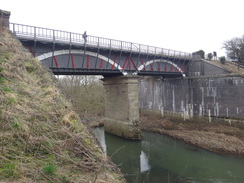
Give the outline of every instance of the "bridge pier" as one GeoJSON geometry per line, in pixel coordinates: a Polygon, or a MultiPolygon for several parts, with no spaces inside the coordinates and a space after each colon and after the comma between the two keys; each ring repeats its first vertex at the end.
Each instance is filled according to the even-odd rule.
{"type": "Polygon", "coordinates": [[[114,135],[133,140],[141,140],[141,129],[139,119],[139,114],[138,91],[138,76],[122,76],[118,77],[105,77],[103,80],[103,84],[105,88],[105,112],[104,127],[105,131],[114,135]]]}

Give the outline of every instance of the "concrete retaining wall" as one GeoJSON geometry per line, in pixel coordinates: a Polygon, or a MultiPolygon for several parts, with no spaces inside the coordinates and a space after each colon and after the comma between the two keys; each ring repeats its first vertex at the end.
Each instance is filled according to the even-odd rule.
{"type": "Polygon", "coordinates": [[[244,119],[244,78],[241,76],[213,76],[211,77],[188,78],[172,79],[167,79],[163,80],[159,78],[153,78],[149,77],[142,79],[139,84],[139,95],[140,107],[141,109],[154,110],[160,111],[164,114],[167,113],[171,113],[180,115],[187,119],[187,118],[200,117],[211,117],[211,119],[217,118],[240,119],[244,119]]]}
{"type": "Polygon", "coordinates": [[[186,75],[190,76],[194,76],[192,77],[199,76],[214,76],[224,74],[230,74],[230,72],[218,66],[211,63],[212,62],[207,62],[203,60],[194,60],[196,61],[192,61],[189,67],[188,74],[186,75]]]}

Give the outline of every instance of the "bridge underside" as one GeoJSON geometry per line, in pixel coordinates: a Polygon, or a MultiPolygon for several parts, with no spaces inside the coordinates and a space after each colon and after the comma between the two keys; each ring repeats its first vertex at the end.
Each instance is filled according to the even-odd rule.
{"type": "MultiPolygon", "coordinates": [[[[50,68],[55,75],[94,75],[113,76],[123,76],[122,72],[118,70],[104,69],[99,69],[73,68],[54,68],[52,67],[50,68]]],[[[136,74],[139,76],[161,76],[169,78],[172,77],[182,77],[182,73],[178,72],[167,72],[163,73],[158,71],[142,71],[136,74]]],[[[130,70],[123,70],[130,75],[133,75],[133,73],[130,73],[130,70]]]]}

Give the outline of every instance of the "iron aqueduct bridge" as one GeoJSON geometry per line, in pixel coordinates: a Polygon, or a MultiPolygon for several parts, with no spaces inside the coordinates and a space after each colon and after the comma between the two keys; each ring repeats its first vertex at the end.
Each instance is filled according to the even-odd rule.
{"type": "Polygon", "coordinates": [[[10,23],[9,27],[12,32],[33,55],[39,59],[42,63],[50,68],[55,75],[104,75],[103,83],[105,90],[104,94],[105,102],[105,109],[104,128],[106,132],[129,139],[137,140],[141,140],[141,131],[139,117],[138,85],[139,81],[138,76],[151,76],[174,77],[184,77],[188,70],[188,66],[192,59],[192,55],[188,53],[145,45],[122,41],[92,36],[88,35],[87,39],[83,39],[83,34],[74,33],[56,30],[25,25],[10,23]]]}
{"type": "Polygon", "coordinates": [[[32,54],[36,57],[52,70],[54,74],[59,75],[101,75],[105,76],[120,75],[156,75],[166,77],[175,77],[184,76],[188,69],[188,65],[192,58],[192,54],[168,49],[167,49],[134,43],[104,38],[88,35],[86,44],[83,38],[83,34],[69,32],[25,25],[20,24],[10,23],[10,29],[17,38],[21,41],[24,46],[30,50],[32,54]]]}

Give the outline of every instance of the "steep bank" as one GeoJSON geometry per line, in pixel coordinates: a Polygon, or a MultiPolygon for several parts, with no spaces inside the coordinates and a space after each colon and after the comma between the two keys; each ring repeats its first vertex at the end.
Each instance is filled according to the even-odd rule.
{"type": "Polygon", "coordinates": [[[156,132],[162,134],[167,135],[185,142],[188,144],[196,146],[214,152],[222,154],[228,154],[240,156],[244,157],[244,130],[236,127],[218,124],[206,122],[201,122],[203,123],[198,122],[194,123],[195,122],[188,122],[180,120],[176,120],[172,121],[169,117],[162,117],[160,113],[155,112],[151,111],[143,111],[140,116],[140,120],[142,123],[142,129],[148,131],[156,132]]]}
{"type": "Polygon", "coordinates": [[[119,172],[103,153],[101,149],[73,109],[71,103],[67,101],[58,88],[58,84],[51,73],[45,68],[24,49],[19,41],[14,38],[8,30],[4,29],[0,29],[0,182],[67,182],[125,182],[119,172]]]}

